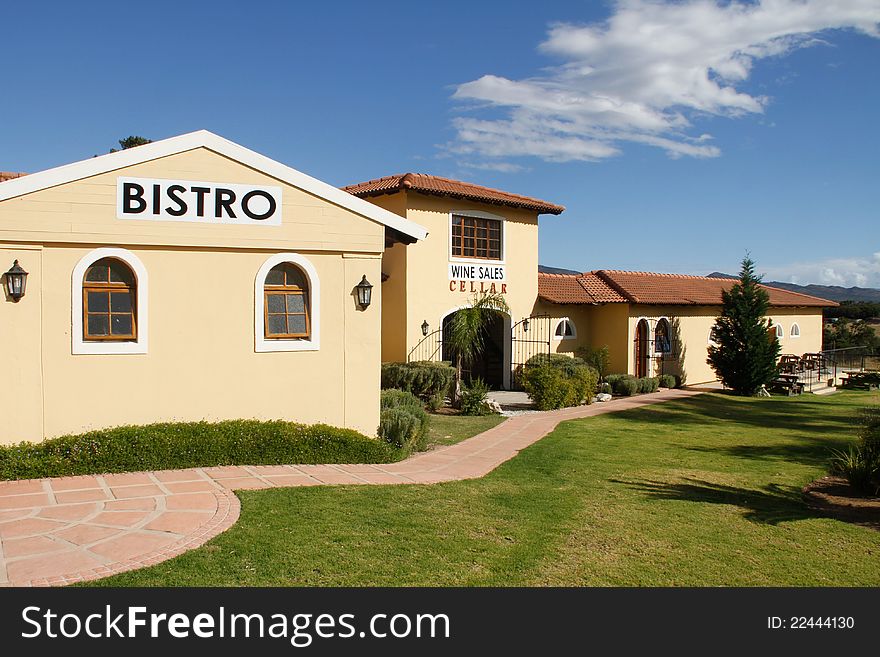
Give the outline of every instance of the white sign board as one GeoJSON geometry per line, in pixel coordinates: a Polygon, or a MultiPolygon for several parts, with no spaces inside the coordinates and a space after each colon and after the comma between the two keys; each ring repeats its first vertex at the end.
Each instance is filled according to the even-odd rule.
{"type": "Polygon", "coordinates": [[[280,187],[177,180],[118,177],[117,182],[117,218],[125,219],[251,225],[280,225],[282,218],[282,191],[280,187]]]}
{"type": "Polygon", "coordinates": [[[449,280],[495,282],[502,282],[506,280],[506,273],[504,265],[473,264],[448,263],[448,270],[449,280]]]}

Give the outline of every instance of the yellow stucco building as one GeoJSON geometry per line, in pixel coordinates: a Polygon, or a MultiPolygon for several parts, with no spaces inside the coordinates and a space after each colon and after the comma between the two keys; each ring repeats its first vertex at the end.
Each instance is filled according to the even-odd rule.
{"type": "MultiPolygon", "coordinates": [[[[734,285],[729,279],[604,270],[575,274],[538,273],[538,216],[563,213],[564,207],[536,199],[435,176],[407,173],[354,184],[344,189],[427,228],[429,236],[415,244],[390,246],[383,256],[383,361],[448,360],[450,356],[443,347],[443,328],[455,312],[485,290],[504,294],[511,312],[501,314],[487,337],[485,354],[472,370],[496,388],[516,386],[516,375],[526,361],[537,353],[574,354],[579,347],[610,347],[610,371],[648,377],[663,373],[679,375],[691,383],[711,382],[716,377],[706,362],[711,328],[720,311],[722,291],[734,285]]],[[[785,354],[817,353],[822,347],[822,308],[835,302],[770,287],[771,318],[785,354]]]]}
{"type": "Polygon", "coordinates": [[[0,304],[0,369],[5,383],[0,400],[0,443],[40,439],[102,427],[167,420],[280,418],[350,427],[374,436],[378,422],[381,321],[381,259],[387,244],[425,238],[423,227],[215,135],[202,131],[0,182],[0,262],[17,263],[28,273],[25,296],[16,301],[7,294],[0,304]],[[356,287],[364,279],[374,284],[370,306],[358,304],[356,287]]]}
{"type": "MultiPolygon", "coordinates": [[[[576,275],[538,274],[538,215],[563,213],[562,205],[422,173],[391,176],[339,189],[208,132],[200,131],[29,175],[0,174],[0,272],[8,267],[0,309],[0,368],[5,386],[0,401],[0,443],[35,440],[104,427],[172,420],[282,419],[349,427],[374,436],[378,425],[380,362],[449,359],[442,336],[450,317],[484,291],[503,294],[510,308],[489,331],[485,353],[472,371],[497,388],[515,387],[518,370],[535,353],[574,353],[579,346],[609,346],[613,372],[685,374],[691,384],[715,378],[705,362],[710,330],[729,280],[600,270],[576,275]],[[7,283],[19,270],[27,272],[25,295],[9,294],[7,283]]],[[[773,317],[786,354],[820,351],[823,300],[770,288],[773,317]]]]}

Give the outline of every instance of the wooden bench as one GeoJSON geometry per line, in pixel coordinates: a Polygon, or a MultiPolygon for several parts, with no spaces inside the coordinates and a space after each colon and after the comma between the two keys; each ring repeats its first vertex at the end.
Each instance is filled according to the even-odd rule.
{"type": "Polygon", "coordinates": [[[841,376],[841,387],[849,389],[877,390],[880,385],[880,373],[874,372],[844,372],[841,376]]]}
{"type": "Polygon", "coordinates": [[[785,393],[789,396],[794,396],[802,394],[804,391],[804,384],[798,380],[798,376],[796,375],[781,374],[779,377],[770,384],[770,388],[775,391],[779,391],[785,393]]]}

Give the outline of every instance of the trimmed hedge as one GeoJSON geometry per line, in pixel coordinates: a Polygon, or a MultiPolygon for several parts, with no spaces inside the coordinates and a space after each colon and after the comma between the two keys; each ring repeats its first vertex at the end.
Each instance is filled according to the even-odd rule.
{"type": "Polygon", "coordinates": [[[404,454],[424,450],[427,443],[427,435],[430,422],[430,418],[424,409],[420,400],[410,392],[394,389],[381,391],[380,404],[380,422],[377,432],[378,436],[396,450],[400,450],[404,454]]]}
{"type": "Polygon", "coordinates": [[[553,354],[548,358],[545,354],[529,359],[522,377],[523,386],[537,408],[541,410],[548,410],[578,405],[584,402],[591,403],[597,387],[598,374],[595,369],[585,364],[582,359],[553,354]]]}
{"type": "Polygon", "coordinates": [[[415,395],[424,401],[438,407],[449,390],[455,377],[455,368],[444,362],[417,361],[405,363],[399,362],[383,363],[381,370],[381,389],[395,389],[407,391],[415,395]]]}
{"type": "Polygon", "coordinates": [[[321,424],[305,425],[284,421],[232,420],[220,422],[158,423],[140,426],[125,426],[56,438],[37,443],[26,443],[0,447],[0,479],[18,479],[245,464],[260,465],[331,463],[379,463],[398,460],[405,455],[387,444],[354,431],[321,424]]]}
{"type": "Polygon", "coordinates": [[[677,387],[676,377],[672,375],[668,374],[663,374],[658,377],[659,382],[659,386],[665,388],[673,388],[677,387]]]}

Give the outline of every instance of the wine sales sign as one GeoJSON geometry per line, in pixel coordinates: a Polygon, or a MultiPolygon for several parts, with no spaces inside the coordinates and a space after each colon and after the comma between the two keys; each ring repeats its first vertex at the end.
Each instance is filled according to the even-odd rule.
{"type": "Polygon", "coordinates": [[[280,225],[282,217],[282,191],[280,187],[194,181],[119,177],[117,181],[117,217],[121,219],[131,219],[222,224],[260,225],[280,225]]]}

